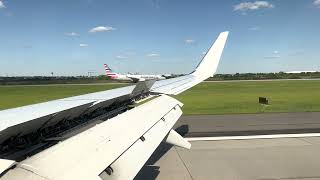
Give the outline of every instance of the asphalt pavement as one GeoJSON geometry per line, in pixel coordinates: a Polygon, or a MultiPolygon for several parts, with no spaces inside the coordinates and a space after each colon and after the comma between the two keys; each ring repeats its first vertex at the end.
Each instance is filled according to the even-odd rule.
{"type": "Polygon", "coordinates": [[[187,137],[211,137],[250,136],[272,134],[291,134],[300,133],[300,137],[291,137],[259,139],[225,140],[203,141],[195,141],[191,142],[192,146],[190,150],[177,147],[162,143],[153,154],[143,168],[135,178],[137,180],[143,179],[172,180],[180,179],[189,180],[320,180],[320,137],[303,137],[303,133],[320,133],[320,112],[306,112],[304,113],[275,113],[253,114],[227,115],[216,115],[182,116],[175,126],[180,133],[187,137]]]}
{"type": "Polygon", "coordinates": [[[178,132],[186,137],[197,137],[220,136],[234,136],[255,135],[278,134],[313,133],[320,133],[320,112],[303,112],[299,113],[273,113],[251,114],[222,115],[204,115],[186,116],[182,116],[174,127],[178,132]]]}

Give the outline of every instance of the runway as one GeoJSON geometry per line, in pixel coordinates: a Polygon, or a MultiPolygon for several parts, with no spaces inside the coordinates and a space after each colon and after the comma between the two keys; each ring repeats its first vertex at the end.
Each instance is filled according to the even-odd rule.
{"type": "Polygon", "coordinates": [[[146,179],[169,180],[181,179],[190,180],[299,180],[320,180],[320,137],[313,137],[315,132],[319,136],[320,128],[320,112],[313,112],[311,113],[285,113],[226,115],[183,116],[175,126],[182,134],[184,131],[186,138],[195,137],[213,137],[219,140],[209,141],[191,141],[192,146],[191,150],[175,147],[162,143],[151,157],[144,167],[137,176],[135,180],[146,179]],[[222,138],[233,136],[249,137],[268,136],[273,136],[273,134],[283,134],[277,138],[237,139],[231,140],[222,138]],[[287,136],[291,133],[309,133],[302,135],[287,136]]]}
{"type": "MultiPolygon", "coordinates": [[[[130,85],[135,83],[125,82],[108,82],[106,83],[102,82],[100,83],[82,83],[76,84],[78,83],[74,83],[48,84],[30,84],[12,85],[0,85],[1,88],[1,86],[6,87],[10,87],[29,86],[36,86],[34,87],[41,86],[76,86],[80,85],[81,86],[100,85],[115,85],[119,84],[130,85]]],[[[307,81],[320,80],[320,78],[315,78],[311,79],[272,79],[254,80],[228,80],[210,81],[203,81],[203,83],[220,83],[231,82],[229,83],[235,82],[233,83],[240,82],[261,82],[280,81],[307,81]]]]}
{"type": "Polygon", "coordinates": [[[320,133],[320,112],[304,112],[300,113],[274,113],[252,114],[223,115],[206,115],[186,116],[182,116],[174,127],[175,129],[186,137],[197,137],[220,136],[234,136],[255,135],[278,134],[312,133],[320,133]]]}
{"type": "Polygon", "coordinates": [[[136,180],[148,179],[167,180],[174,180],[178,179],[187,180],[320,180],[320,137],[308,137],[306,138],[292,138],[270,139],[236,140],[214,141],[204,141],[192,142],[192,149],[188,150],[176,147],[169,147],[165,144],[160,145],[156,153],[163,156],[154,155],[147,164],[137,176],[136,180]]]}

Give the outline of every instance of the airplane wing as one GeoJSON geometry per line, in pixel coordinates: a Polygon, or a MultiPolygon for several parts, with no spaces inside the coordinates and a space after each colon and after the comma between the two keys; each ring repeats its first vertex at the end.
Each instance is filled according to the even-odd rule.
{"type": "Polygon", "coordinates": [[[130,74],[127,74],[127,77],[131,79],[132,79],[133,82],[136,82],[144,80],[145,79],[138,78],[130,74]]]}
{"type": "Polygon", "coordinates": [[[158,81],[144,81],[132,86],[67,98],[23,107],[0,111],[0,159],[1,179],[31,179],[35,180],[50,179],[58,180],[73,179],[91,179],[95,180],[108,179],[133,179],[157,147],[163,141],[186,148],[190,148],[190,144],[171,128],[181,115],[182,103],[164,94],[178,94],[194,86],[215,73],[228,33],[223,31],[193,73],[176,78],[158,81]],[[150,96],[150,94],[157,94],[151,101],[132,107],[133,102],[150,96]]]}

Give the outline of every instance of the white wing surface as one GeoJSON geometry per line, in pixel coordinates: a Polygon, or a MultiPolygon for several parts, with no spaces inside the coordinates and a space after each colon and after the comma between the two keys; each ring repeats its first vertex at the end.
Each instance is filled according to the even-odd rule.
{"type": "Polygon", "coordinates": [[[177,133],[171,129],[182,113],[181,109],[182,103],[164,94],[178,94],[192,87],[213,75],[216,70],[229,32],[222,32],[193,73],[183,76],[165,80],[140,82],[136,85],[105,91],[78,96],[6,110],[0,112],[0,159],[1,163],[0,174],[1,179],[13,180],[18,179],[49,180],[64,180],[77,179],[81,180],[122,179],[133,179],[138,172],[160,143],[164,141],[181,147],[190,148],[190,143],[184,139],[177,133]],[[132,102],[149,96],[151,94],[159,94],[154,99],[136,107],[132,108],[132,102]]]}
{"type": "Polygon", "coordinates": [[[182,113],[180,108],[182,104],[176,100],[168,96],[163,95],[131,110],[119,115],[69,139],[62,142],[36,155],[21,162],[18,167],[8,173],[3,179],[23,179],[23,176],[18,176],[16,171],[27,171],[34,176],[45,177],[49,179],[65,180],[76,179],[81,180],[98,179],[99,175],[103,177],[106,176],[111,179],[132,179],[151,155],[156,148],[171,129],[182,113]],[[107,167],[113,168],[113,173],[109,176],[104,172],[107,167]]]}

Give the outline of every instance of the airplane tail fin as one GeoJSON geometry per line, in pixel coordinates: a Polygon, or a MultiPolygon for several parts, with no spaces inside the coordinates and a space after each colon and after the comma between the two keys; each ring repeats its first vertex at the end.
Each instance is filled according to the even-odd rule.
{"type": "Polygon", "coordinates": [[[106,74],[113,72],[112,71],[107,64],[104,64],[104,66],[106,74]]]}
{"type": "Polygon", "coordinates": [[[212,76],[216,72],[223,50],[225,46],[226,41],[228,37],[229,32],[227,31],[220,33],[219,37],[217,39],[211,47],[203,58],[201,62],[200,62],[195,70],[192,74],[201,79],[206,79],[212,76]]]}
{"type": "Polygon", "coordinates": [[[113,77],[117,76],[117,73],[113,73],[109,66],[106,64],[104,64],[104,67],[106,75],[107,76],[111,78],[115,78],[113,77]]]}

